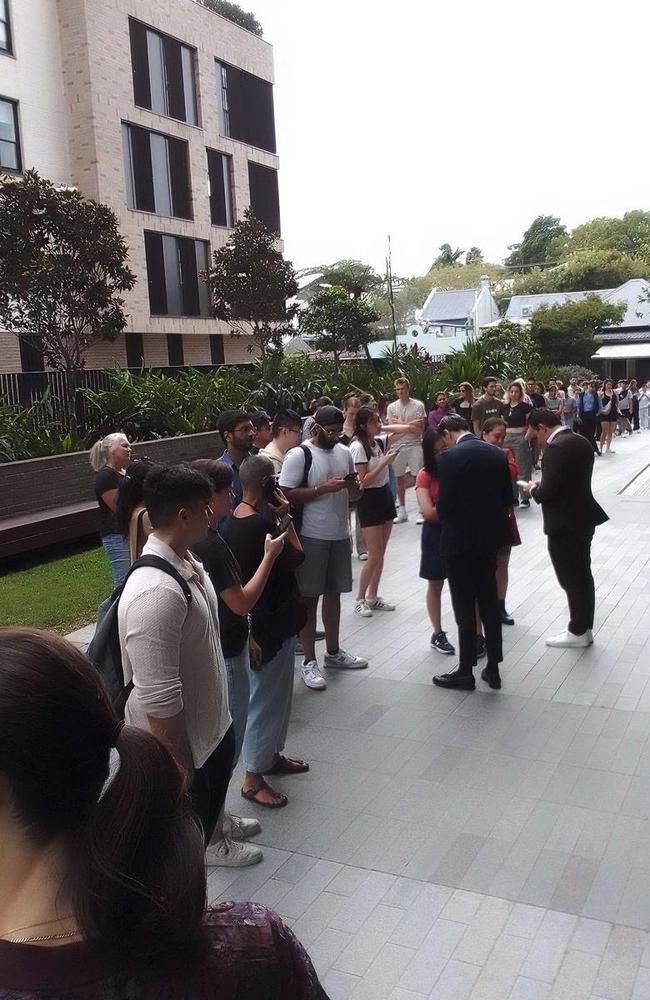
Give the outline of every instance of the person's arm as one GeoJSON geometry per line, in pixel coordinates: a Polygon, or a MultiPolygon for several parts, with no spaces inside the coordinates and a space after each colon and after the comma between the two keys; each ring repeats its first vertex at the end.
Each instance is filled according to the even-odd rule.
{"type": "Polygon", "coordinates": [[[193,756],[188,739],[184,713],[182,709],[176,716],[165,718],[161,718],[147,714],[148,723],[151,733],[164,744],[176,761],[188,776],[190,784],[194,770],[193,756]]]}
{"type": "Polygon", "coordinates": [[[550,445],[546,448],[544,457],[542,479],[531,491],[530,495],[536,502],[542,504],[556,499],[562,494],[565,478],[562,474],[562,467],[563,463],[562,450],[559,446],[550,445]]]}
{"type": "Polygon", "coordinates": [[[431,498],[431,494],[429,489],[425,487],[416,487],[416,495],[419,509],[425,521],[431,523],[438,523],[439,521],[437,510],[431,498]]]}
{"type": "Polygon", "coordinates": [[[450,453],[443,453],[438,460],[438,471],[439,491],[436,506],[439,521],[443,522],[449,518],[456,506],[456,501],[453,471],[452,472],[453,458],[450,453]]]}
{"type": "Polygon", "coordinates": [[[119,489],[112,489],[100,494],[104,504],[114,513],[116,511],[119,489]]]}
{"type": "Polygon", "coordinates": [[[518,474],[518,467],[516,461],[512,452],[510,449],[504,449],[504,453],[507,460],[509,472],[510,477],[512,482],[516,481],[518,474]]]}
{"type": "Polygon", "coordinates": [[[276,538],[272,538],[270,534],[266,535],[264,546],[264,555],[256,572],[246,584],[236,583],[220,591],[219,596],[233,613],[240,616],[245,616],[258,601],[267,582],[274,563],[284,547],[285,532],[276,538]]]}

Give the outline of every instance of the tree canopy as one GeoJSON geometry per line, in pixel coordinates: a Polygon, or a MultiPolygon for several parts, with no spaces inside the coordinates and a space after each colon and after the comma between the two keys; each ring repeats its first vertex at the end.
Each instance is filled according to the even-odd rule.
{"type": "Polygon", "coordinates": [[[263,28],[252,12],[247,12],[240,6],[230,0],[200,0],[203,6],[222,16],[248,30],[259,37],[263,37],[263,28]]]}
{"type": "Polygon", "coordinates": [[[337,371],[341,354],[345,352],[356,353],[361,347],[367,350],[367,346],[376,336],[370,325],[379,319],[379,313],[371,306],[360,298],[354,298],[345,288],[334,286],[320,290],[300,314],[300,329],[314,337],[316,346],[319,350],[332,353],[337,371]]]}
{"type": "Polygon", "coordinates": [[[300,290],[301,297],[308,299],[319,292],[322,287],[328,285],[344,288],[347,292],[355,298],[359,298],[381,288],[384,283],[384,278],[375,271],[373,267],[358,260],[344,259],[328,265],[321,265],[316,267],[305,269],[299,272],[299,277],[307,277],[314,276],[312,280],[300,290]]]}
{"type": "Polygon", "coordinates": [[[509,247],[511,252],[504,263],[511,268],[521,269],[559,259],[567,240],[567,230],[558,218],[551,215],[543,215],[537,217],[523,235],[522,241],[509,247]]]}
{"type": "Polygon", "coordinates": [[[439,248],[440,252],[434,261],[433,267],[440,266],[452,266],[458,264],[460,258],[465,251],[459,248],[454,251],[449,243],[443,243],[439,248]]]}
{"type": "Polygon", "coordinates": [[[635,210],[627,212],[620,218],[599,217],[578,226],[572,231],[568,245],[568,254],[583,250],[600,251],[617,251],[621,254],[650,263],[650,212],[635,210]]]}
{"type": "Polygon", "coordinates": [[[650,276],[650,266],[617,250],[592,250],[586,249],[573,252],[559,265],[543,270],[537,267],[524,275],[517,276],[513,281],[512,294],[537,294],[547,292],[590,291],[616,287],[633,278],[650,276]]]}
{"type": "Polygon", "coordinates": [[[466,255],[465,260],[465,264],[468,265],[482,263],[484,258],[483,253],[480,248],[474,246],[470,248],[466,255]]]}
{"type": "Polygon", "coordinates": [[[590,360],[595,348],[595,333],[621,321],[625,312],[625,306],[605,303],[596,295],[589,295],[584,300],[550,307],[543,306],[535,310],[531,317],[529,327],[531,335],[542,362],[557,366],[575,364],[589,366],[590,360]]]}

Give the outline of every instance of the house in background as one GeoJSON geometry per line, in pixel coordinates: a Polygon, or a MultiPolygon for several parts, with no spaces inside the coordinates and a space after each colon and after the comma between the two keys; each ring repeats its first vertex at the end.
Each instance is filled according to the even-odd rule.
{"type": "Polygon", "coordinates": [[[532,314],[541,306],[550,306],[581,301],[588,295],[597,295],[603,302],[625,305],[626,311],[619,325],[604,328],[597,333],[598,349],[592,356],[592,366],[599,374],[617,379],[634,376],[638,379],[650,380],[650,283],[644,279],[634,278],[613,289],[604,289],[591,292],[563,292],[513,296],[506,312],[505,319],[527,326],[532,314]]]}

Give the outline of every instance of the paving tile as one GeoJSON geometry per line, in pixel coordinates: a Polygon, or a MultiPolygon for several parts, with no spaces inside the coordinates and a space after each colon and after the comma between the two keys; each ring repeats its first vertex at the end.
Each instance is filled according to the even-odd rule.
{"type": "Polygon", "coordinates": [[[380,904],[373,911],[336,961],[336,967],[341,971],[360,976],[364,975],[377,955],[388,941],[403,915],[399,909],[380,904]]]}
{"type": "Polygon", "coordinates": [[[355,988],[360,982],[359,977],[340,972],[335,969],[330,969],[325,975],[322,981],[322,985],[330,1000],[348,1000],[352,995],[355,988]]]}
{"type": "Polygon", "coordinates": [[[439,918],[431,931],[418,950],[402,975],[399,985],[405,988],[428,995],[432,990],[466,929],[466,925],[439,918]]]}
{"type": "Polygon", "coordinates": [[[593,988],[595,993],[611,1000],[629,1000],[636,980],[645,944],[646,936],[641,931],[630,928],[618,926],[613,928],[593,988]]]}
{"type": "Polygon", "coordinates": [[[550,984],[524,977],[518,977],[512,991],[509,996],[508,1000],[548,1000],[551,988],[550,984]]]}
{"type": "MultiPolygon", "coordinates": [[[[393,931],[390,940],[396,944],[417,948],[423,943],[441,912],[445,911],[452,895],[452,890],[446,887],[416,883],[411,883],[419,886],[419,892],[393,931]]],[[[389,905],[390,889],[382,901],[389,905]]]]}
{"type": "Polygon", "coordinates": [[[452,959],[448,962],[430,995],[430,1000],[466,1000],[470,993],[475,982],[481,971],[479,966],[452,959]]]}
{"type": "Polygon", "coordinates": [[[592,920],[588,918],[580,917],[578,921],[571,943],[571,949],[589,953],[600,956],[604,954],[612,928],[611,924],[605,922],[592,920]]]}

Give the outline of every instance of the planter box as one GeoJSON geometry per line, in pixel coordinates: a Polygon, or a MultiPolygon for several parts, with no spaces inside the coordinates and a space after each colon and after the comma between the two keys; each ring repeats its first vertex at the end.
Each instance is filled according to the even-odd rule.
{"type": "MultiPolygon", "coordinates": [[[[80,538],[98,531],[98,509],[94,491],[94,473],[89,462],[89,451],[82,451],[0,465],[0,558],[39,548],[59,542],[80,538]]],[[[171,464],[196,458],[217,457],[223,450],[219,434],[215,431],[205,433],[141,442],[133,445],[133,457],[145,455],[155,462],[171,464]]]]}

